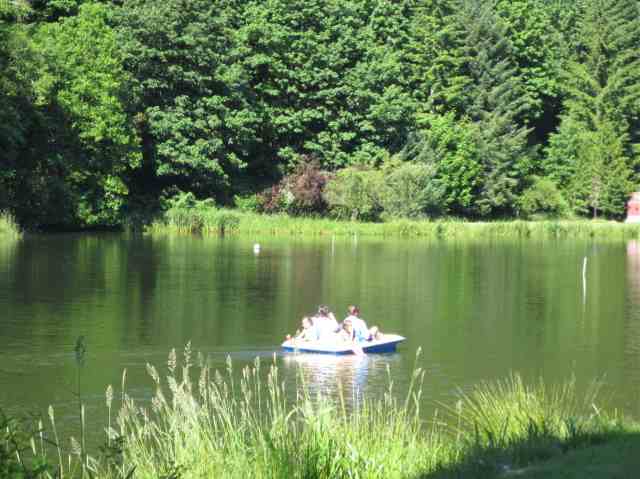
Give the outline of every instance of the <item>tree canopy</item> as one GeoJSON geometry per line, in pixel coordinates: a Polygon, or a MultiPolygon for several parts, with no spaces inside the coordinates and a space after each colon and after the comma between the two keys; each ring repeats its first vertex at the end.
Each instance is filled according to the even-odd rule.
{"type": "MultiPolygon", "coordinates": [[[[627,195],[637,187],[640,160],[640,2],[636,0],[246,0],[31,0],[0,3],[0,210],[10,210],[24,226],[73,228],[123,225],[138,210],[160,205],[163,199],[182,192],[223,204],[281,183],[282,178],[310,161],[323,171],[329,185],[328,196],[349,204],[349,216],[367,218],[380,208],[399,216],[452,215],[473,218],[499,218],[540,213],[622,217],[627,195]],[[377,198],[372,206],[350,204],[364,197],[377,198]],[[545,191],[554,198],[552,206],[544,201],[545,191]]],[[[346,214],[341,206],[326,211],[346,214]]]]}

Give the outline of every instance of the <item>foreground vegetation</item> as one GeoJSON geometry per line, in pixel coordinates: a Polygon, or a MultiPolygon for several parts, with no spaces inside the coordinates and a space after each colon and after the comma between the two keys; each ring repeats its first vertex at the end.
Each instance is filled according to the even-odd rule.
{"type": "Polygon", "coordinates": [[[596,446],[590,446],[571,451],[566,454],[555,457],[545,462],[514,470],[503,476],[508,477],[518,477],[524,479],[582,479],[586,478],[601,479],[625,479],[635,477],[640,469],[640,457],[637,453],[640,449],[640,435],[636,430],[634,433],[624,434],[596,446]]]}
{"type": "Polygon", "coordinates": [[[484,221],[535,214],[622,218],[626,199],[639,183],[640,85],[640,20],[638,0],[125,0],[1,0],[0,5],[0,210],[8,209],[22,225],[38,229],[117,226],[157,208],[163,200],[184,191],[229,207],[235,198],[261,192],[271,200],[267,205],[366,220],[378,215],[451,216],[484,221]],[[313,181],[281,181],[302,166],[315,162],[325,174],[307,177],[313,181]],[[323,188],[327,205],[308,201],[323,188]],[[379,202],[371,209],[369,191],[379,193],[379,202]]]}
{"type": "Polygon", "coordinates": [[[21,236],[21,232],[19,227],[12,215],[8,213],[0,211],[0,236],[16,238],[21,236]]]}
{"type": "MultiPolygon", "coordinates": [[[[0,440],[0,473],[12,473],[14,477],[62,477],[139,478],[177,477],[274,478],[486,478],[518,473],[536,477],[536,471],[552,471],[555,466],[579,458],[582,450],[597,456],[625,458],[615,466],[617,472],[630,473],[636,454],[623,446],[637,443],[640,426],[596,407],[597,384],[584,394],[579,393],[573,380],[554,390],[540,384],[528,387],[517,374],[498,382],[477,385],[471,392],[461,393],[455,406],[442,406],[441,412],[425,423],[420,410],[424,371],[415,370],[405,399],[394,396],[391,378],[388,391],[382,397],[366,397],[355,405],[347,403],[343,394],[333,399],[311,391],[301,372],[294,385],[283,382],[274,363],[264,375],[259,360],[244,370],[238,383],[229,361],[226,371],[211,371],[202,355],[197,358],[197,370],[188,345],[181,364],[174,351],[169,356],[167,377],[162,378],[153,365],[146,366],[155,392],[150,401],[137,402],[127,394],[124,375],[121,392],[107,387],[106,400],[109,422],[103,454],[96,456],[87,451],[84,440],[71,439],[70,448],[57,435],[53,409],[49,409],[50,428],[38,427],[31,439],[17,432],[17,422],[4,419],[0,440]],[[117,401],[122,405],[117,415],[111,411],[117,401]]],[[[85,428],[84,407],[80,406],[82,423],[85,428]]],[[[590,477],[614,477],[605,474],[590,477]]]]}

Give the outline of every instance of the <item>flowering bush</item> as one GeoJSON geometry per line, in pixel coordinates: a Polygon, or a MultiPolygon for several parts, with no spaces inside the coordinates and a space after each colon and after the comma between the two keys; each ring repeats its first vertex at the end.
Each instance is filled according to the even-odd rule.
{"type": "Polygon", "coordinates": [[[323,196],[324,189],[327,183],[328,177],[327,173],[321,170],[319,162],[308,158],[307,160],[299,164],[292,174],[288,176],[283,180],[284,188],[284,202],[289,213],[298,214],[322,213],[326,210],[327,206],[323,196]]]}

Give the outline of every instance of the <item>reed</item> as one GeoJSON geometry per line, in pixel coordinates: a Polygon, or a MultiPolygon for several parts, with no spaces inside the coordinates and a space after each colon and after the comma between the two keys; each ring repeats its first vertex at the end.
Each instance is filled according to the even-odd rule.
{"type": "Polygon", "coordinates": [[[140,408],[131,398],[127,398],[118,418],[118,424],[125,437],[124,461],[127,469],[136,470],[136,477],[153,478],[179,473],[183,477],[234,477],[316,478],[362,477],[379,478],[410,477],[435,466],[437,446],[440,436],[423,437],[419,409],[419,395],[422,372],[416,370],[412,388],[403,404],[389,391],[379,400],[365,400],[356,410],[347,408],[343,396],[334,401],[322,396],[312,395],[300,374],[293,401],[279,375],[275,364],[271,365],[265,381],[259,359],[242,371],[240,382],[236,384],[230,361],[226,373],[214,372],[202,360],[197,383],[192,382],[191,352],[187,349],[181,369],[172,354],[169,361],[169,374],[164,382],[152,365],[147,367],[156,389],[150,409],[140,408]]]}
{"type": "Polygon", "coordinates": [[[146,232],[154,234],[195,234],[193,233],[221,235],[232,232],[236,230],[240,222],[239,215],[230,210],[220,209],[210,206],[199,206],[190,208],[172,208],[168,210],[160,220],[154,221],[151,225],[146,228],[146,232]]]}
{"type": "Polygon", "coordinates": [[[627,434],[640,431],[637,424],[613,414],[604,413],[596,406],[601,383],[595,380],[585,392],[577,392],[574,378],[557,387],[549,388],[541,381],[533,385],[527,385],[518,374],[512,374],[505,380],[481,383],[468,393],[460,392],[460,399],[454,407],[443,405],[449,416],[449,423],[456,423],[456,444],[461,453],[457,455],[457,460],[444,469],[464,477],[481,477],[485,473],[520,467],[546,460],[571,450],[613,441],[627,434]]]}
{"type": "Polygon", "coordinates": [[[0,436],[0,472],[3,457],[14,471],[33,471],[26,454],[37,461],[41,478],[88,476],[103,479],[224,477],[229,478],[418,478],[465,478],[496,477],[505,471],[563,455],[572,450],[623,440],[630,434],[640,434],[640,427],[627,419],[603,413],[595,404],[600,386],[596,383],[585,393],[578,392],[574,379],[557,388],[548,388],[541,382],[529,386],[516,374],[502,381],[483,383],[466,392],[461,392],[455,405],[443,405],[431,420],[425,421],[420,410],[424,372],[416,367],[406,396],[395,395],[390,371],[388,389],[380,396],[364,398],[356,404],[348,404],[341,392],[334,399],[312,391],[301,373],[289,384],[281,379],[275,360],[264,368],[259,358],[237,376],[229,359],[225,370],[212,370],[203,355],[194,356],[188,344],[180,358],[173,349],[167,361],[168,374],[162,377],[154,366],[146,365],[153,394],[138,402],[127,394],[124,374],[119,395],[110,384],[106,391],[107,436],[101,454],[93,455],[72,439],[69,451],[61,446],[52,409],[48,409],[54,435],[43,435],[42,428],[23,439],[24,447],[15,448],[0,436]],[[55,468],[43,460],[48,452],[47,443],[56,445],[55,468]],[[113,401],[122,402],[115,418],[112,413],[113,401]]]}
{"type": "Polygon", "coordinates": [[[585,395],[578,394],[573,380],[556,389],[546,389],[542,382],[528,387],[517,374],[504,381],[481,384],[468,393],[462,393],[456,406],[443,406],[444,413],[427,422],[422,419],[420,409],[424,371],[415,369],[406,397],[396,398],[391,379],[386,393],[379,397],[366,398],[356,406],[347,407],[341,393],[334,399],[311,393],[301,374],[291,386],[281,381],[275,362],[269,366],[265,381],[259,359],[242,371],[241,380],[236,384],[230,361],[225,372],[212,371],[201,357],[197,374],[193,370],[191,352],[188,346],[181,366],[174,351],[168,359],[169,375],[163,379],[152,365],[147,366],[155,391],[149,410],[127,396],[117,420],[123,439],[123,468],[143,478],[177,475],[181,477],[276,478],[402,478],[434,476],[451,477],[479,477],[483,474],[499,472],[506,465],[515,467],[562,454],[569,450],[610,440],[636,426],[600,411],[595,405],[598,389],[594,387],[585,395]]]}
{"type": "Polygon", "coordinates": [[[519,239],[527,238],[544,239],[627,239],[640,237],[640,225],[628,224],[610,221],[576,220],[552,221],[515,221],[470,222],[455,219],[427,220],[396,219],[380,223],[371,223],[335,220],[322,217],[294,217],[284,214],[269,215],[207,207],[187,210],[169,210],[160,221],[156,221],[147,229],[147,233],[158,234],[176,233],[183,234],[197,233],[208,234],[229,233],[243,235],[306,236],[354,236],[441,239],[467,239],[508,238],[519,239]]]}
{"type": "Polygon", "coordinates": [[[21,230],[14,217],[9,213],[0,211],[0,236],[3,236],[13,238],[18,238],[22,235],[21,230]]]}

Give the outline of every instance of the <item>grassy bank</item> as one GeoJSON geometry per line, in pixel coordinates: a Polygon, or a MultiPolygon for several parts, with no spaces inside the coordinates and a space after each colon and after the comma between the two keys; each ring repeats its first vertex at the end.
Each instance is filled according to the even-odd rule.
{"type": "Polygon", "coordinates": [[[640,225],[633,225],[610,221],[570,220],[558,221],[520,221],[470,222],[455,220],[441,220],[435,221],[403,219],[380,223],[372,223],[341,221],[324,218],[292,217],[284,214],[272,215],[265,215],[210,207],[212,208],[194,208],[168,211],[162,219],[154,222],[146,231],[153,234],[177,233],[181,234],[196,233],[208,234],[275,235],[338,236],[355,235],[377,237],[410,237],[439,239],[492,238],[640,238],[640,225]]]}
{"type": "Polygon", "coordinates": [[[587,478],[604,479],[629,479],[637,477],[640,466],[640,433],[635,433],[615,437],[603,444],[581,448],[551,459],[542,463],[533,464],[527,467],[512,470],[505,474],[504,477],[517,477],[523,479],[583,479],[587,478]]]}
{"type": "Polygon", "coordinates": [[[0,212],[0,237],[6,237],[17,238],[21,236],[21,232],[19,227],[12,216],[8,213],[4,212],[0,212]]]}
{"type": "MultiPolygon", "coordinates": [[[[637,463],[632,446],[638,444],[639,427],[635,423],[601,411],[596,405],[597,387],[579,395],[573,382],[552,390],[540,383],[529,387],[516,374],[500,382],[481,384],[468,393],[461,393],[455,406],[443,405],[439,414],[425,422],[419,412],[424,374],[420,369],[414,372],[409,393],[402,399],[393,394],[392,382],[384,396],[366,398],[354,408],[342,396],[331,398],[311,393],[301,374],[294,385],[282,382],[276,366],[270,364],[266,381],[259,360],[242,371],[241,380],[236,382],[230,361],[226,371],[212,371],[201,356],[195,361],[188,347],[181,362],[172,351],[168,361],[168,376],[162,377],[152,365],[147,366],[150,377],[151,398],[138,403],[127,395],[124,375],[120,391],[108,386],[106,396],[107,438],[101,455],[87,453],[83,440],[58,440],[53,410],[49,410],[50,427],[38,427],[31,440],[26,442],[20,461],[28,455],[40,457],[41,477],[54,477],[62,471],[63,477],[85,477],[112,478],[199,478],[203,477],[252,478],[487,478],[526,474],[537,478],[539,471],[568,470],[582,465],[581,451],[589,451],[592,463],[600,456],[616,461],[616,470],[622,478],[637,463]],[[46,445],[48,441],[61,445],[55,449],[46,445]]],[[[16,461],[5,423],[5,437],[0,436],[0,473],[3,460],[19,473],[22,462],[16,461]]],[[[604,474],[589,477],[615,477],[604,474]]]]}

